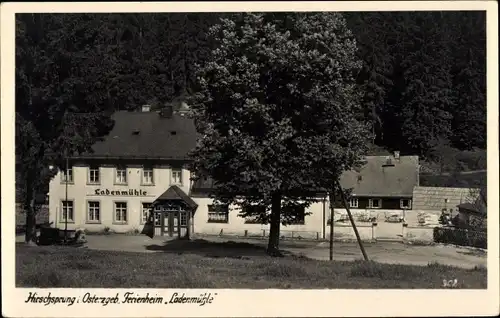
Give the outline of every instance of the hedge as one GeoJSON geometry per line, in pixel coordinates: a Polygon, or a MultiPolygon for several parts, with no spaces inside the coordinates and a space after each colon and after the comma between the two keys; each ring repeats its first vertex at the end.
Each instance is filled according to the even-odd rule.
{"type": "Polygon", "coordinates": [[[441,243],[452,244],[462,246],[468,246],[486,249],[487,247],[487,236],[486,232],[473,231],[465,229],[451,228],[435,227],[433,231],[433,239],[435,243],[441,243]]]}

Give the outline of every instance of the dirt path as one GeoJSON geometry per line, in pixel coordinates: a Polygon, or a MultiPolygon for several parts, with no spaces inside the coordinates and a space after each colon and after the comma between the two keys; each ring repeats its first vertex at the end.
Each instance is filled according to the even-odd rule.
{"type": "MultiPolygon", "coordinates": [[[[413,246],[395,242],[378,242],[365,244],[366,251],[370,259],[378,262],[414,265],[426,265],[431,262],[471,269],[475,266],[487,266],[487,253],[464,248],[438,245],[434,246],[413,246]]],[[[87,235],[88,248],[100,250],[117,250],[135,252],[156,252],[151,246],[160,247],[165,244],[165,238],[160,237],[150,238],[143,236],[109,235],[87,235]]],[[[329,260],[329,244],[325,242],[306,242],[282,241],[281,248],[292,253],[320,260],[329,260]]],[[[346,243],[334,242],[334,260],[348,261],[362,259],[362,255],[356,243],[346,243]]],[[[203,237],[208,241],[221,243],[227,241],[244,242],[266,247],[266,240],[208,237],[203,237]]],[[[191,250],[184,253],[194,253],[199,251],[191,250]]]]}

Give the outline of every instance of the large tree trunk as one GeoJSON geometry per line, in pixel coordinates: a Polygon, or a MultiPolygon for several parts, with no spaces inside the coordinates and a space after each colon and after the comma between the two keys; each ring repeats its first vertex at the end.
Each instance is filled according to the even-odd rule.
{"type": "Polygon", "coordinates": [[[330,194],[330,229],[329,248],[329,260],[332,261],[333,259],[333,252],[334,232],[334,215],[335,195],[335,187],[330,194]]]}
{"type": "Polygon", "coordinates": [[[26,215],[26,226],[25,239],[25,243],[30,244],[36,243],[36,220],[35,199],[35,195],[33,190],[29,189],[30,185],[28,183],[27,188],[25,202],[24,206],[26,215]]]}
{"type": "Polygon", "coordinates": [[[274,193],[272,196],[271,210],[270,229],[268,246],[267,250],[267,254],[271,256],[277,257],[278,256],[283,256],[279,250],[280,229],[281,219],[281,193],[274,193]]]}

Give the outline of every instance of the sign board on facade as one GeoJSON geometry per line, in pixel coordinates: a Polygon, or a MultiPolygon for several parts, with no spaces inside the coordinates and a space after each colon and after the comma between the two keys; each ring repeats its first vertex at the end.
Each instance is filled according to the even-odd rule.
{"type": "Polygon", "coordinates": [[[93,195],[102,196],[147,196],[147,191],[140,190],[137,189],[119,190],[99,189],[95,189],[93,195]]]}

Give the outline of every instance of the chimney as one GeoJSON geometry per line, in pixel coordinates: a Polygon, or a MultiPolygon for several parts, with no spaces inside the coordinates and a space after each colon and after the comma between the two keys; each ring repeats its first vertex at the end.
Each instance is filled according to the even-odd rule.
{"type": "Polygon", "coordinates": [[[163,118],[172,118],[173,114],[173,106],[171,105],[166,105],[160,112],[160,116],[163,118]]]}
{"type": "Polygon", "coordinates": [[[178,112],[181,116],[185,116],[185,114],[189,111],[189,107],[186,102],[182,101],[181,100],[180,105],[178,112]]]}
{"type": "Polygon", "coordinates": [[[394,151],[394,158],[398,160],[400,159],[400,151],[394,151]]]}
{"type": "Polygon", "coordinates": [[[146,104],[144,105],[142,105],[142,107],[141,111],[144,112],[150,112],[151,106],[152,105],[146,104]]]}

